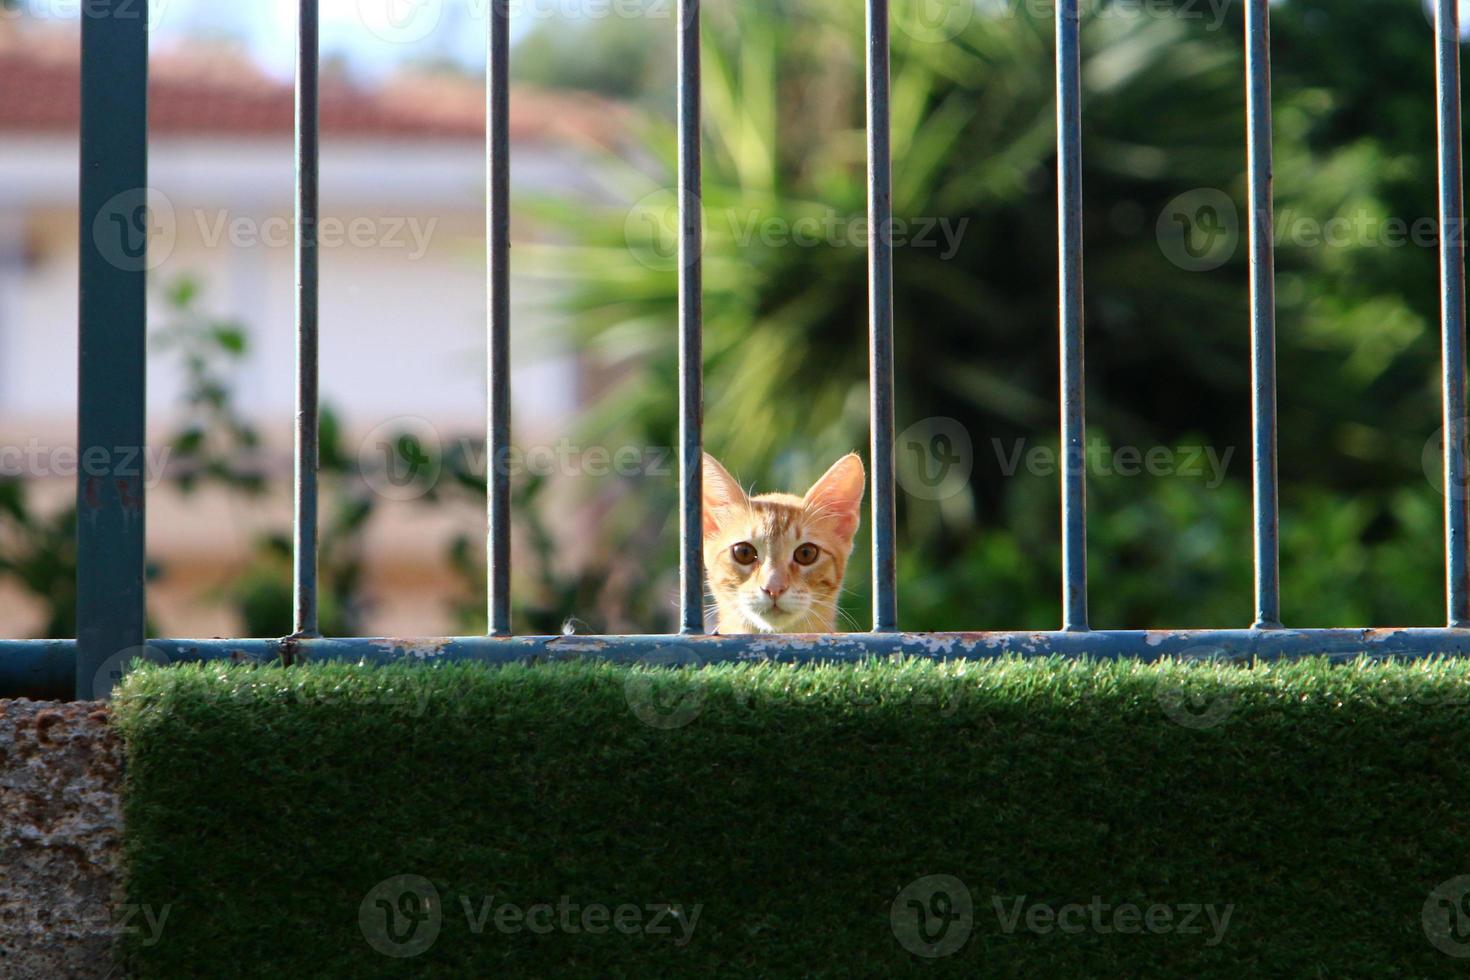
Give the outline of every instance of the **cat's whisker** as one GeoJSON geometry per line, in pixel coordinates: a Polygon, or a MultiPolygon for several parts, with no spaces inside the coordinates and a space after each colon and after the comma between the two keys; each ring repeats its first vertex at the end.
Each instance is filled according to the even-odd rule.
{"type": "Polygon", "coordinates": [[[835,600],[832,604],[832,609],[835,619],[847,626],[854,632],[862,632],[863,628],[854,615],[842,608],[835,600]]]}

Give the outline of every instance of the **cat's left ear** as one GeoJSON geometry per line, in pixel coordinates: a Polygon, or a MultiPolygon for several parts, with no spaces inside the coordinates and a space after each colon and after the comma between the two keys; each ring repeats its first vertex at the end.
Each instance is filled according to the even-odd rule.
{"type": "Polygon", "coordinates": [[[805,494],[804,503],[808,508],[818,511],[832,521],[835,533],[846,539],[851,539],[860,523],[861,508],[866,482],[865,471],[860,457],[854,452],[837,461],[805,494]]]}

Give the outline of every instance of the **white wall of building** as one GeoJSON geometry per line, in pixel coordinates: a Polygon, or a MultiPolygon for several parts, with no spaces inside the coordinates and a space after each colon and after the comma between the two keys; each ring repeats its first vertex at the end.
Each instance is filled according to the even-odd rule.
{"type": "MultiPolygon", "coordinates": [[[[477,431],[484,418],[485,278],[482,153],[475,143],[328,142],[323,147],[321,185],[325,224],[321,264],[321,371],[323,396],[358,433],[398,415],[421,416],[453,432],[477,431]]],[[[289,440],[294,392],[293,368],[294,270],[291,244],[292,160],[290,141],[154,140],[149,171],[156,209],[151,320],[156,327],[168,317],[161,288],[181,275],[200,279],[207,309],[249,328],[251,351],[240,379],[240,404],[274,439],[289,440]]],[[[61,137],[8,138],[0,143],[0,438],[41,433],[57,439],[72,431],[75,415],[78,163],[74,140],[61,137]]],[[[541,439],[564,429],[576,405],[576,358],[550,338],[544,319],[545,283],[514,275],[513,396],[519,438],[541,439]]],[[[586,180],[567,156],[530,147],[516,149],[512,180],[518,191],[571,187],[586,180]]],[[[181,379],[166,353],[150,357],[149,418],[162,422],[176,403],[181,379]]],[[[532,234],[518,225],[515,237],[532,234]]]]}

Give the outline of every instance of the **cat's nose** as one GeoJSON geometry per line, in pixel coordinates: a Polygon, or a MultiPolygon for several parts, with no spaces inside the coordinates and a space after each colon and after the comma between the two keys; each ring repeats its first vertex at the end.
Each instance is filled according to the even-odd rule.
{"type": "Polygon", "coordinates": [[[773,600],[779,599],[782,594],[786,591],[786,584],[772,582],[762,585],[761,589],[767,596],[773,600]]]}

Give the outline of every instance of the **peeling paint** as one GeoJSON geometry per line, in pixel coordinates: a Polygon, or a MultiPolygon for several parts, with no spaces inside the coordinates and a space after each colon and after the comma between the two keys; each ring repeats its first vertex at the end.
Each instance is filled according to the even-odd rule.
{"type": "Polygon", "coordinates": [[[913,634],[913,641],[932,655],[938,656],[952,653],[960,642],[960,638],[951,634],[913,634]]]}
{"type": "Polygon", "coordinates": [[[842,647],[841,637],[833,636],[796,634],[749,634],[754,638],[749,647],[748,654],[760,658],[791,651],[811,651],[829,647],[842,647]]]}
{"type": "Polygon", "coordinates": [[[547,643],[547,650],[559,653],[599,653],[606,649],[606,644],[599,640],[582,637],[567,637],[563,639],[553,640],[547,643]]]}
{"type": "Polygon", "coordinates": [[[454,641],[450,638],[380,638],[369,641],[372,646],[392,656],[423,660],[439,658],[443,656],[448,646],[454,641]]]}
{"type": "Polygon", "coordinates": [[[115,485],[122,508],[126,512],[139,512],[143,506],[143,499],[141,493],[141,484],[129,479],[115,479],[115,485]]]}

